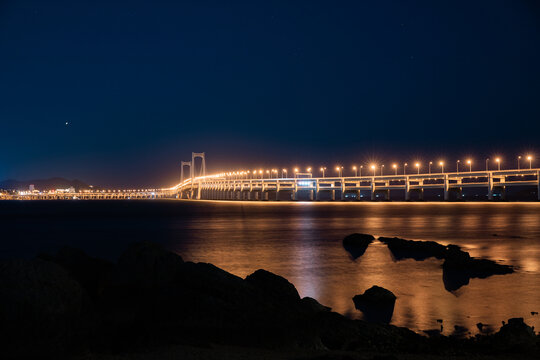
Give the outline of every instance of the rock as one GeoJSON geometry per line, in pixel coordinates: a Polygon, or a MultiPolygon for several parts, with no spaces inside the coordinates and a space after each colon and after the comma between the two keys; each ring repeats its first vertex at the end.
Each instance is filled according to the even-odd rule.
{"type": "Polygon", "coordinates": [[[318,301],[310,297],[305,297],[301,299],[301,301],[302,307],[307,311],[314,313],[331,311],[331,308],[320,304],[318,301]]]}
{"type": "Polygon", "coordinates": [[[460,337],[464,337],[468,332],[468,328],[458,325],[454,325],[454,330],[452,334],[453,336],[460,337]]]}
{"type": "Polygon", "coordinates": [[[539,340],[534,332],[533,328],[524,323],[523,318],[510,318],[507,324],[503,325],[499,331],[493,335],[495,343],[498,347],[502,347],[507,350],[518,351],[516,350],[524,351],[532,349],[536,349],[539,344],[539,340]]]}
{"type": "Polygon", "coordinates": [[[115,280],[118,285],[149,289],[167,286],[174,284],[183,265],[183,259],[178,255],[169,251],[164,250],[160,245],[149,242],[133,243],[121,256],[118,261],[117,270],[115,274],[115,280]]]}
{"type": "Polygon", "coordinates": [[[355,308],[363,312],[367,321],[378,322],[389,323],[393,314],[396,297],[391,291],[378,286],[373,286],[361,295],[357,295],[352,298],[355,305],[355,308]]]}
{"type": "Polygon", "coordinates": [[[394,238],[380,237],[379,240],[380,241],[387,245],[395,260],[400,260],[410,258],[420,261],[424,260],[430,257],[434,257],[442,260],[445,256],[447,247],[432,241],[416,241],[403,239],[395,237],[394,238]]]}
{"type": "Polygon", "coordinates": [[[69,247],[62,247],[55,255],[41,254],[38,257],[42,259],[56,263],[66,269],[73,278],[80,283],[94,301],[96,301],[103,291],[106,283],[113,271],[114,264],[102,259],[94,258],[89,256],[81,250],[69,247]]]}
{"type": "Polygon", "coordinates": [[[0,336],[3,345],[0,350],[3,358],[25,358],[29,357],[44,358],[62,357],[84,350],[93,329],[92,315],[89,298],[79,283],[72,279],[66,271],[58,265],[41,259],[32,260],[12,260],[0,262],[0,336]]]}
{"type": "Polygon", "coordinates": [[[491,260],[485,259],[478,259],[470,257],[469,253],[461,250],[457,245],[448,245],[448,249],[446,254],[446,258],[443,264],[443,280],[445,287],[448,291],[454,291],[469,283],[470,278],[485,278],[497,274],[502,275],[514,272],[513,268],[507,265],[499,264],[491,260]]]}
{"type": "Polygon", "coordinates": [[[274,302],[283,304],[300,301],[300,297],[294,285],[284,278],[265,270],[260,269],[246,277],[245,281],[262,293],[265,297],[274,302]]]}
{"type": "Polygon", "coordinates": [[[372,243],[375,238],[371,235],[367,234],[354,233],[347,236],[343,239],[343,245],[346,251],[348,251],[354,260],[362,256],[365,252],[368,246],[372,243]]]}

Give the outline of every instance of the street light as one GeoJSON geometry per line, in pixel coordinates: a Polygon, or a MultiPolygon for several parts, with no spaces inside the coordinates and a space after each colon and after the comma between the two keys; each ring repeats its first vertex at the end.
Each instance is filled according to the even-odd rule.
{"type": "Polygon", "coordinates": [[[406,173],[406,167],[409,165],[406,163],[404,163],[404,171],[403,169],[404,176],[406,173]]]}
{"type": "Polygon", "coordinates": [[[431,174],[431,167],[432,163],[430,160],[428,167],[428,174],[431,174]]]}
{"type": "Polygon", "coordinates": [[[444,162],[442,161],[440,161],[439,164],[441,167],[441,173],[444,173],[444,162]]]}
{"type": "Polygon", "coordinates": [[[294,175],[295,179],[297,176],[298,170],[299,172],[298,168],[294,168],[294,175]]]}
{"type": "Polygon", "coordinates": [[[325,177],[325,173],[326,167],[321,167],[320,170],[322,173],[322,177],[324,178],[325,177]]]}
{"type": "Polygon", "coordinates": [[[358,177],[357,168],[358,167],[354,166],[351,168],[353,169],[355,173],[355,177],[358,177]]]}
{"type": "Polygon", "coordinates": [[[362,174],[363,165],[360,166],[359,175],[361,178],[362,174]]]}
{"type": "Polygon", "coordinates": [[[308,173],[311,173],[312,168],[310,167],[308,167],[307,170],[308,173]]]}
{"type": "Polygon", "coordinates": [[[472,162],[469,158],[467,161],[467,163],[469,166],[470,172],[472,172],[472,162]]]}
{"type": "Polygon", "coordinates": [[[417,172],[419,175],[420,169],[420,164],[419,163],[415,163],[415,167],[417,168],[417,172]]]}
{"type": "Polygon", "coordinates": [[[488,163],[490,159],[488,158],[486,158],[486,171],[489,171],[489,168],[488,163]]]}
{"type": "Polygon", "coordinates": [[[283,168],[282,171],[282,177],[283,179],[286,175],[284,177],[284,174],[287,174],[287,169],[283,168]]]}
{"type": "Polygon", "coordinates": [[[501,160],[498,156],[495,160],[498,165],[498,171],[500,171],[500,166],[501,160]]]}
{"type": "Polygon", "coordinates": [[[376,176],[375,170],[376,172],[376,166],[375,165],[371,165],[371,169],[373,170],[373,176],[376,176]]]}
{"type": "Polygon", "coordinates": [[[459,173],[459,166],[460,160],[457,160],[456,165],[456,173],[459,173]]]}
{"type": "Polygon", "coordinates": [[[395,175],[397,176],[397,170],[398,172],[397,165],[398,164],[393,164],[392,167],[393,167],[395,171],[395,175]]]}
{"type": "Polygon", "coordinates": [[[338,173],[338,177],[341,177],[342,176],[342,172],[341,171],[342,167],[338,166],[337,165],[336,170],[338,173]]]}
{"type": "Polygon", "coordinates": [[[383,170],[385,165],[383,165],[385,164],[381,165],[381,176],[383,176],[383,170]]]}
{"type": "Polygon", "coordinates": [[[527,156],[527,160],[529,161],[530,169],[532,169],[532,156],[528,155],[530,156],[527,156]]]}
{"type": "Polygon", "coordinates": [[[518,156],[518,170],[520,170],[520,164],[521,156],[518,156]]]}

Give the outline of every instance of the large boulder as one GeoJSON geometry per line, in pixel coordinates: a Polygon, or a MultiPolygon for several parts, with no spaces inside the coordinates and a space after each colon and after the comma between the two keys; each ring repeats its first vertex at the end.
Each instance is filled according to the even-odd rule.
{"type": "Polygon", "coordinates": [[[40,254],[38,257],[42,259],[56,263],[66,269],[71,276],[80,283],[94,301],[101,295],[110,276],[114,268],[114,264],[108,261],[88,256],[83,250],[70,247],[63,247],[55,255],[47,254],[40,254]]]}
{"type": "Polygon", "coordinates": [[[360,257],[364,254],[368,246],[374,241],[375,237],[369,234],[354,233],[347,236],[343,239],[343,246],[350,254],[353,259],[356,259],[360,257]]]}
{"type": "Polygon", "coordinates": [[[182,268],[183,260],[179,255],[164,249],[158,244],[150,242],[139,242],[131,245],[120,257],[114,279],[118,285],[140,288],[141,289],[154,289],[174,284],[182,268]]]}
{"type": "Polygon", "coordinates": [[[355,305],[355,308],[363,312],[366,320],[370,322],[376,322],[389,323],[392,318],[396,297],[391,291],[378,286],[373,286],[361,295],[357,295],[352,298],[355,305]]]}
{"type": "Polygon", "coordinates": [[[263,269],[259,269],[246,277],[245,281],[256,289],[269,301],[278,304],[284,304],[297,303],[300,299],[298,292],[292,283],[291,283],[286,279],[263,269]]]}
{"type": "Polygon", "coordinates": [[[0,336],[3,344],[0,349],[3,358],[16,358],[29,357],[44,358],[61,357],[85,349],[93,327],[91,308],[85,290],[62,268],[56,264],[39,259],[32,260],[13,260],[0,262],[0,336]]]}

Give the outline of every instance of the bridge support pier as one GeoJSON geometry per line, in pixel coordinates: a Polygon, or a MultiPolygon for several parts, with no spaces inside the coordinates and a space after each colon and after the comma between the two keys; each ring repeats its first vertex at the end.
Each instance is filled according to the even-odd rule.
{"type": "Polygon", "coordinates": [[[343,178],[342,177],[340,185],[341,189],[341,193],[340,198],[341,196],[341,201],[344,201],[345,199],[345,182],[343,178]]]}
{"type": "Polygon", "coordinates": [[[357,190],[356,193],[356,201],[360,201],[361,197],[360,198],[361,194],[361,190],[357,190]]]}
{"type": "Polygon", "coordinates": [[[376,199],[376,195],[375,192],[376,194],[375,182],[375,178],[373,177],[371,181],[371,201],[374,201],[376,199]]]}
{"type": "Polygon", "coordinates": [[[445,174],[444,181],[444,197],[443,197],[445,201],[448,201],[449,199],[449,179],[447,174],[445,174]]]}
{"type": "Polygon", "coordinates": [[[406,176],[405,183],[405,199],[406,201],[410,201],[410,183],[409,178],[410,177],[406,176]]]}
{"type": "Polygon", "coordinates": [[[488,200],[493,200],[493,177],[491,171],[488,175],[488,200]]]}
{"type": "Polygon", "coordinates": [[[320,190],[319,183],[317,180],[316,184],[315,197],[316,201],[320,201],[320,190]]]}
{"type": "Polygon", "coordinates": [[[537,172],[537,197],[540,202],[540,170],[538,171],[537,172]]]}

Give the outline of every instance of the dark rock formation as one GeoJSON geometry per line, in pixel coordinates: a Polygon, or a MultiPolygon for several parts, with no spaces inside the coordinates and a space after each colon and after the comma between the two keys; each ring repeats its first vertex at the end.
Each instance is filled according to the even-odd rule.
{"type": "Polygon", "coordinates": [[[448,291],[454,291],[467,284],[471,278],[485,278],[494,275],[510,274],[514,271],[511,266],[499,264],[491,260],[472,258],[468,252],[461,250],[459,246],[451,244],[447,246],[442,245],[432,241],[416,241],[403,239],[395,237],[394,238],[380,237],[379,240],[387,245],[393,256],[398,261],[404,259],[410,258],[420,261],[432,257],[445,260],[443,264],[443,280],[445,287],[448,291]]]}
{"type": "Polygon", "coordinates": [[[350,254],[353,259],[354,260],[362,256],[365,252],[367,248],[375,239],[372,235],[358,233],[354,233],[347,236],[343,239],[343,246],[350,254]]]}
{"type": "MultiPolygon", "coordinates": [[[[0,261],[0,358],[61,358],[83,353],[109,353],[146,351],[153,348],[175,345],[210,348],[210,344],[281,349],[300,349],[335,355],[343,353],[358,355],[367,353],[470,354],[497,352],[538,354],[538,338],[522,319],[512,319],[496,334],[464,339],[439,335],[428,338],[406,329],[386,324],[347,319],[310,298],[300,298],[294,286],[284,278],[261,269],[243,279],[210,264],[186,262],[179,256],[150,243],[133,244],[115,264],[102,262],[74,249],[64,249],[55,255],[29,261],[0,261]]],[[[390,291],[374,286],[352,300],[370,321],[390,321],[396,298],[390,291]]]]}
{"type": "Polygon", "coordinates": [[[449,245],[446,253],[445,260],[443,264],[443,280],[445,287],[449,291],[454,291],[469,283],[469,278],[485,278],[497,274],[502,275],[514,272],[513,268],[507,265],[499,264],[491,260],[485,259],[478,259],[470,257],[469,253],[462,251],[457,245],[449,245]]]}
{"type": "Polygon", "coordinates": [[[275,302],[281,302],[285,303],[290,302],[296,302],[301,299],[294,285],[284,278],[262,269],[260,269],[246,277],[245,281],[258,290],[265,297],[275,302]]]}
{"type": "Polygon", "coordinates": [[[0,349],[0,357],[7,358],[15,357],[58,358],[75,351],[84,349],[93,329],[92,314],[90,307],[90,301],[82,287],[74,280],[68,274],[65,270],[56,264],[39,259],[33,260],[13,260],[0,262],[0,337],[2,345],[0,349]]]}
{"type": "Polygon", "coordinates": [[[430,257],[434,257],[440,259],[445,259],[446,246],[437,243],[432,241],[416,241],[403,239],[395,237],[394,238],[380,237],[379,240],[380,241],[387,245],[395,260],[400,260],[410,258],[420,261],[424,260],[430,257]]]}
{"type": "Polygon", "coordinates": [[[353,301],[357,309],[363,312],[367,321],[376,322],[389,323],[393,314],[396,297],[391,291],[378,286],[373,286],[361,295],[357,295],[353,297],[353,301]]]}
{"type": "Polygon", "coordinates": [[[68,271],[71,276],[82,285],[92,299],[95,300],[101,295],[114,268],[114,264],[102,259],[94,258],[89,256],[81,250],[69,247],[63,247],[54,255],[44,254],[40,254],[38,258],[53,262],[61,266],[68,271]]]}

